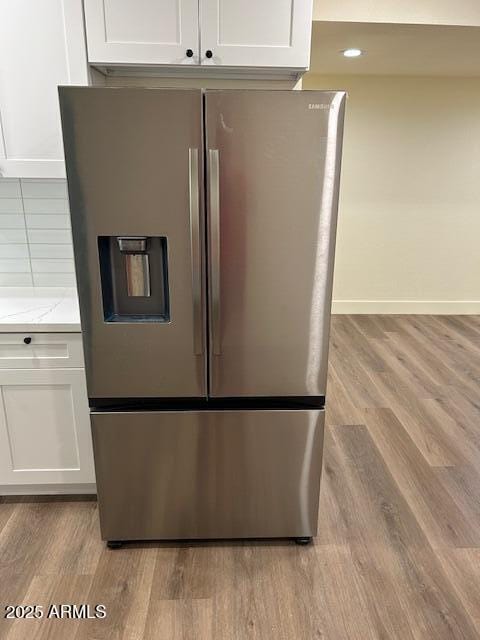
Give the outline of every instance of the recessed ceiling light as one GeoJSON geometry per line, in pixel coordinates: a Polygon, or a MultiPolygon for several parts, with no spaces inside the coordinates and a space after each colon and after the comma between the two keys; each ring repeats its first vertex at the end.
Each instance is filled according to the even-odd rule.
{"type": "Polygon", "coordinates": [[[357,57],[361,56],[364,52],[360,49],[356,48],[350,48],[348,49],[342,51],[342,52],[345,57],[357,57]]]}

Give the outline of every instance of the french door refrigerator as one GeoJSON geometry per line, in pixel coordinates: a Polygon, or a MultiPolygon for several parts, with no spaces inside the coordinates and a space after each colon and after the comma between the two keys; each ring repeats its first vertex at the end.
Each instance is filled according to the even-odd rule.
{"type": "Polygon", "coordinates": [[[128,540],[287,537],[307,542],[316,533],[322,457],[329,325],[344,104],[344,92],[236,90],[199,90],[60,87],[60,96],[73,236],[91,418],[102,537],[112,546],[128,540]]]}

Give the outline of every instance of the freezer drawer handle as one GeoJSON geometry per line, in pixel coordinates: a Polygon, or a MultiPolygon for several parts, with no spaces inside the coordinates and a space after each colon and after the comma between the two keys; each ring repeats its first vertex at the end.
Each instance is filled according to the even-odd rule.
{"type": "Polygon", "coordinates": [[[221,355],[221,336],[220,332],[221,320],[220,314],[221,304],[220,297],[221,293],[220,272],[220,206],[219,183],[219,151],[216,149],[209,149],[209,163],[210,191],[209,195],[210,211],[210,240],[211,270],[210,275],[211,279],[212,331],[213,355],[221,355]]]}
{"type": "Polygon", "coordinates": [[[201,249],[200,226],[199,195],[198,164],[198,149],[194,148],[189,148],[189,198],[190,220],[191,257],[192,275],[193,315],[193,327],[194,351],[195,355],[201,355],[203,352],[203,328],[202,305],[202,270],[201,249]]]}

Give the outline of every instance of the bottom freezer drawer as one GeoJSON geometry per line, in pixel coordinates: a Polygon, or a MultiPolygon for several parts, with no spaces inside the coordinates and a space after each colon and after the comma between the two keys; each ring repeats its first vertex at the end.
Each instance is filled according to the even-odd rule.
{"type": "Polygon", "coordinates": [[[269,537],[291,537],[316,535],[323,441],[324,412],[319,410],[248,411],[233,411],[91,413],[102,537],[108,540],[269,537]]]}

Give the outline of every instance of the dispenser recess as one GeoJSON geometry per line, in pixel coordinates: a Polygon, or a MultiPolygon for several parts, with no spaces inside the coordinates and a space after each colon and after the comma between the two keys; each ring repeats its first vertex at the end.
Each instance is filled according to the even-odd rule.
{"type": "Polygon", "coordinates": [[[99,236],[98,243],[104,318],[105,322],[169,322],[169,314],[167,241],[166,237],[140,236],[99,236]]]}

